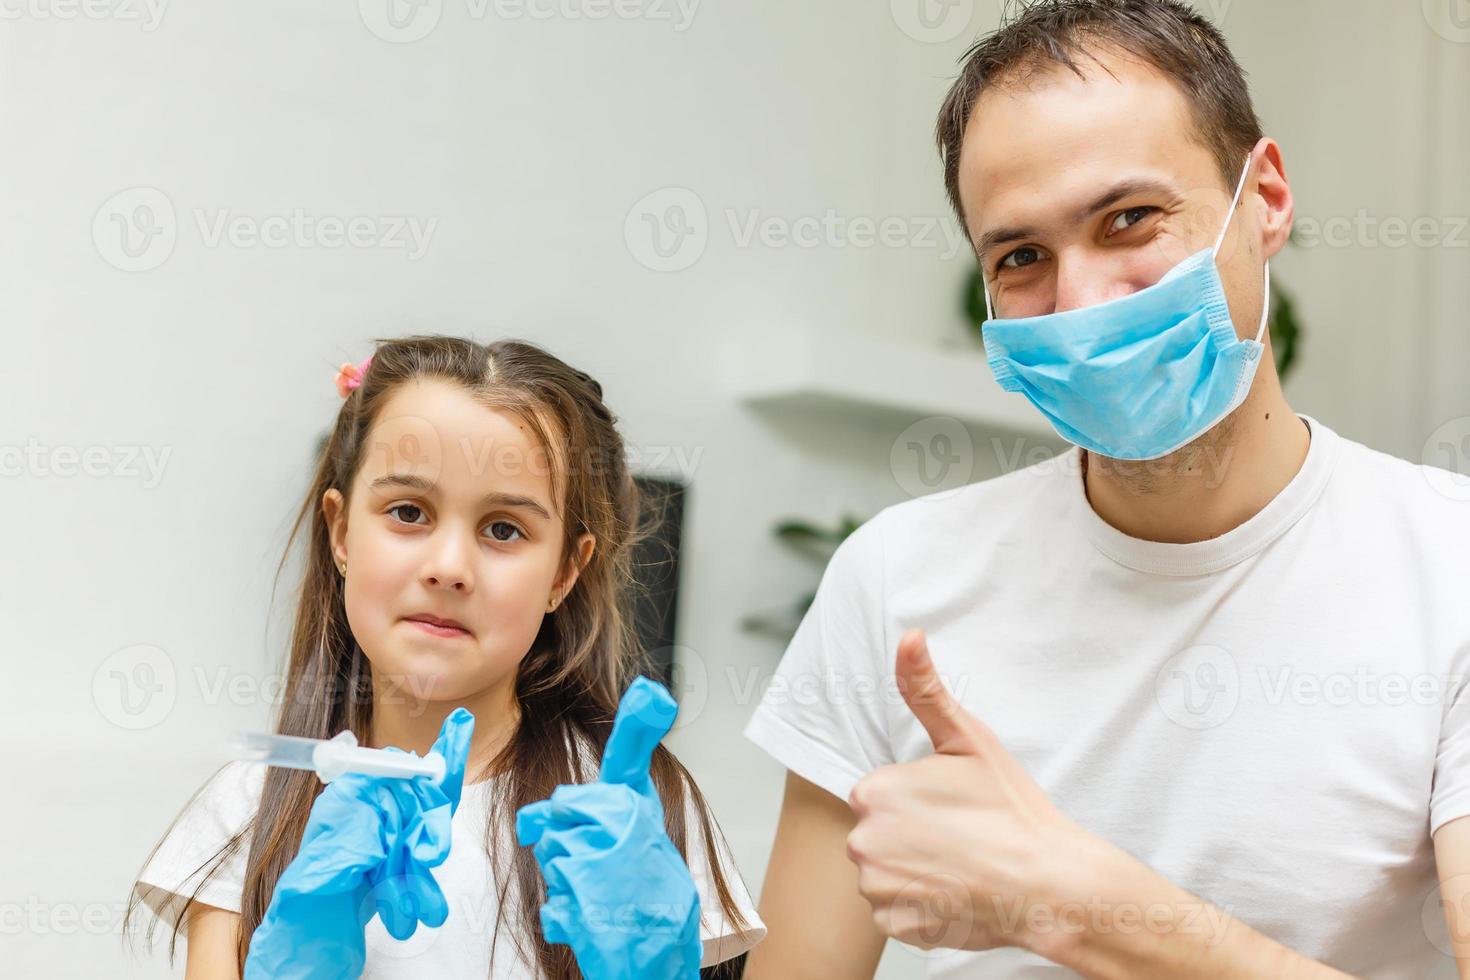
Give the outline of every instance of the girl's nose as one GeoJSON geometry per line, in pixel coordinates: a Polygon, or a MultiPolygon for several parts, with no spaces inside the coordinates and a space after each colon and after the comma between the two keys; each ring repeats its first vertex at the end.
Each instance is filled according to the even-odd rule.
{"type": "Polygon", "coordinates": [[[467,589],[468,583],[465,577],[459,576],[443,576],[432,574],[426,576],[426,583],[432,586],[437,586],[441,584],[445,584],[450,586],[457,590],[462,591],[467,589]]]}
{"type": "Polygon", "coordinates": [[[474,584],[470,556],[464,546],[452,536],[446,535],[432,552],[423,570],[423,579],[425,584],[432,587],[446,587],[461,591],[470,591],[474,584]]]}

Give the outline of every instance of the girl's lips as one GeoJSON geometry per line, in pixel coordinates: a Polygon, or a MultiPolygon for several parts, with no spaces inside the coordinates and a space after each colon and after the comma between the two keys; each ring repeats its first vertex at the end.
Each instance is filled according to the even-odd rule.
{"type": "Polygon", "coordinates": [[[468,631],[454,627],[442,626],[421,620],[409,618],[405,621],[431,635],[447,638],[465,637],[469,635],[468,631]]]}

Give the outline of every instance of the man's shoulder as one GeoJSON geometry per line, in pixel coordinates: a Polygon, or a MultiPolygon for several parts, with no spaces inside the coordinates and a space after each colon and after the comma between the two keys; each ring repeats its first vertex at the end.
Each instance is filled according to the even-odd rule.
{"type": "MultiPolygon", "coordinates": [[[[1470,478],[1445,468],[1392,455],[1339,435],[1339,446],[1329,493],[1335,500],[1345,527],[1381,545],[1407,549],[1413,562],[1446,581],[1470,584],[1470,501],[1470,478]]],[[[1445,452],[1458,452],[1461,447],[1453,446],[1445,452]]]]}
{"type": "Polygon", "coordinates": [[[975,482],[914,497],[886,506],[857,529],[844,543],[836,560],[863,581],[873,581],[880,575],[907,580],[933,565],[934,561],[959,562],[952,567],[971,567],[985,556],[1006,550],[1016,554],[1053,551],[1068,532],[1068,520],[1076,516],[1074,495],[1080,495],[1080,463],[1076,450],[975,482]]]}
{"type": "MultiPolygon", "coordinates": [[[[1371,505],[1386,509],[1384,517],[1402,517],[1412,521],[1450,527],[1470,527],[1470,478],[1440,465],[1406,459],[1368,446],[1340,434],[1336,486],[1342,492],[1360,495],[1371,505]]],[[[1425,453],[1444,452],[1447,459],[1464,450],[1464,446],[1446,443],[1443,447],[1425,446],[1425,453]]],[[[1470,424],[1462,437],[1470,441],[1470,424]]]]}
{"type": "Polygon", "coordinates": [[[898,531],[947,535],[962,530],[968,536],[985,533],[986,529],[1008,525],[1018,520],[1031,520],[1038,516],[1038,511],[1058,511],[1067,505],[1081,478],[1080,455],[1075,448],[971,483],[917,496],[889,505],[874,518],[887,532],[898,531]]]}

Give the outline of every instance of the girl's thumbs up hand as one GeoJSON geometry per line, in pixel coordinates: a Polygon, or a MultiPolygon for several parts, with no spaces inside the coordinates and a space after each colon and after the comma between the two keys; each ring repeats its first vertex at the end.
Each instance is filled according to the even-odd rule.
{"type": "Polygon", "coordinates": [[[847,839],[847,855],[859,868],[859,889],[872,906],[875,923],[883,933],[912,945],[980,950],[1009,945],[1038,946],[1026,932],[1038,905],[1054,910],[1070,869],[1063,867],[1091,835],[1064,816],[987,725],[960,706],[936,671],[922,631],[915,628],[901,638],[895,665],[895,677],[910,710],[932,739],[933,755],[875,769],[858,782],[847,799],[858,821],[847,839]]]}
{"type": "Polygon", "coordinates": [[[611,734],[603,754],[600,779],[603,783],[628,785],[641,795],[657,799],[648,775],[653,752],[672,726],[678,711],[677,704],[666,689],[645,677],[639,676],[629,687],[620,701],[611,734]]]}
{"type": "Polygon", "coordinates": [[[583,975],[591,980],[644,980],[649,977],[696,977],[702,957],[698,892],[686,863],[667,835],[661,801],[649,775],[652,754],[676,717],[677,703],[661,685],[640,676],[629,687],[620,702],[602,759],[600,778],[591,784],[558,786],[548,799],[528,804],[517,812],[517,833],[521,845],[531,845],[546,884],[547,899],[541,908],[542,934],[547,943],[570,945],[583,975]]]}
{"type": "Polygon", "coordinates": [[[677,703],[663,686],[641,675],[628,687],[620,701],[603,754],[598,782],[580,786],[572,784],[558,787],[548,799],[522,806],[517,814],[517,834],[520,845],[537,844],[548,830],[563,830],[578,824],[607,823],[610,812],[620,812],[627,807],[608,808],[610,802],[630,793],[639,806],[648,809],[662,821],[663,807],[649,774],[652,755],[673,724],[678,711],[677,703]]]}

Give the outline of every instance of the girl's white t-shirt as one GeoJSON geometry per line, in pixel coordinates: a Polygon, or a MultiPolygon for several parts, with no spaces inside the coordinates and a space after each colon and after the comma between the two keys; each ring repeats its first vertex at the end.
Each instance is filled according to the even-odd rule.
{"type": "MultiPolygon", "coordinates": [[[[495,937],[500,900],[493,864],[485,843],[494,779],[466,785],[452,821],[451,851],[444,863],[431,870],[450,906],[447,921],[437,928],[421,924],[407,941],[394,940],[376,915],[364,931],[367,954],[363,980],[408,980],[432,976],[531,980],[538,975],[521,957],[509,926],[495,937]],[[495,939],[494,974],[491,970],[491,939],[495,939]]],[[[133,886],[138,897],[171,929],[181,907],[200,885],[216,854],[256,813],[267,767],[237,760],[223,767],[184,810],[133,886]]],[[[720,865],[732,896],[749,926],[743,935],[727,919],[714,892],[701,829],[692,803],[687,803],[689,869],[700,894],[705,967],[738,956],[764,937],[766,931],[722,836],[715,834],[720,865]]],[[[251,835],[246,834],[240,845],[211,876],[194,900],[238,913],[251,835]]],[[[499,846],[518,847],[508,827],[497,829],[499,846]]],[[[518,909],[517,890],[512,882],[504,908],[518,909]]]]}

